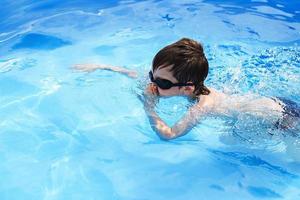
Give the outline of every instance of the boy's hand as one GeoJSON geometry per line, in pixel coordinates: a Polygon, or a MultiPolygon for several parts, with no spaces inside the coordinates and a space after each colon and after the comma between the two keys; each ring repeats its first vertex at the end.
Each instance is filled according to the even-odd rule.
{"type": "Polygon", "coordinates": [[[120,73],[126,75],[131,78],[137,78],[138,76],[137,72],[132,70],[127,69],[122,67],[106,65],[102,64],[77,64],[73,66],[73,69],[78,70],[84,72],[92,72],[98,69],[106,70],[120,73]]]}
{"type": "Polygon", "coordinates": [[[145,90],[145,93],[149,95],[150,95],[158,96],[158,89],[156,85],[152,83],[148,84],[145,90]]]}
{"type": "Polygon", "coordinates": [[[146,88],[144,94],[144,105],[145,109],[154,109],[155,106],[158,101],[158,90],[157,86],[152,83],[150,83],[146,88]]]}
{"type": "Polygon", "coordinates": [[[77,64],[73,66],[73,69],[80,71],[87,72],[92,72],[96,70],[97,69],[107,69],[107,66],[106,65],[92,64],[77,64]]]}

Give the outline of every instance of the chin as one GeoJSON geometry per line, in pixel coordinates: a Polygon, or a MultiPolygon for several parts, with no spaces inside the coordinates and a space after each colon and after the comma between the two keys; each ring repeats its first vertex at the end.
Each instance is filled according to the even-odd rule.
{"type": "Polygon", "coordinates": [[[168,98],[173,97],[178,95],[161,95],[160,97],[164,98],[168,98]]]}
{"type": "Polygon", "coordinates": [[[164,93],[160,93],[159,96],[167,98],[170,97],[179,96],[183,96],[181,94],[173,93],[166,93],[168,94],[164,93]]]}
{"type": "Polygon", "coordinates": [[[169,97],[180,96],[182,95],[179,91],[172,89],[165,90],[159,89],[158,88],[159,96],[164,97],[169,97]]]}

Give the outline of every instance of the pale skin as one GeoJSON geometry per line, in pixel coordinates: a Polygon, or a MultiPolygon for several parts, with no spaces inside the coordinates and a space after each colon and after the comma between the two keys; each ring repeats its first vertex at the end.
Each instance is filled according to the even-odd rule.
{"type": "Polygon", "coordinates": [[[113,66],[101,64],[78,64],[73,67],[76,71],[77,70],[85,72],[92,72],[98,69],[106,70],[111,71],[118,72],[127,76],[131,78],[137,78],[137,72],[136,72],[132,70],[127,69],[123,67],[113,66]]]}
{"type": "MultiPolygon", "coordinates": [[[[246,101],[250,98],[238,96],[231,97],[210,87],[209,89],[211,94],[198,96],[199,101],[188,110],[180,120],[175,123],[172,127],[168,126],[158,115],[155,110],[155,106],[158,97],[184,96],[194,98],[195,86],[191,86],[173,87],[169,89],[162,89],[153,83],[150,83],[146,88],[144,94],[144,108],[150,122],[152,128],[162,140],[170,140],[182,136],[188,133],[199,121],[202,117],[212,113],[217,114],[225,114],[230,110],[236,110],[262,116],[268,113],[272,112],[275,120],[283,112],[283,108],[273,100],[268,98],[261,98],[251,101],[246,101]],[[268,112],[259,112],[260,110],[266,111],[268,112]]],[[[88,64],[79,64],[74,66],[74,69],[85,72],[91,72],[100,69],[118,72],[132,78],[137,78],[137,73],[134,71],[120,67],[106,65],[88,64]]],[[[154,79],[159,78],[168,80],[174,83],[178,83],[178,81],[173,75],[171,71],[173,66],[171,64],[170,66],[156,69],[153,73],[154,79]]]]}

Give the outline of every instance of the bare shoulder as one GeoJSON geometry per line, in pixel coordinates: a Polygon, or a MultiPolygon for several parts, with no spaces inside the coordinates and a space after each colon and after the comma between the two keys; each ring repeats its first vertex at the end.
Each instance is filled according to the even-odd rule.
{"type": "Polygon", "coordinates": [[[208,110],[210,111],[215,110],[220,101],[221,103],[226,97],[227,96],[223,93],[215,89],[211,88],[209,88],[210,92],[210,94],[206,95],[200,95],[199,100],[198,104],[197,102],[197,107],[202,110],[208,110]]]}

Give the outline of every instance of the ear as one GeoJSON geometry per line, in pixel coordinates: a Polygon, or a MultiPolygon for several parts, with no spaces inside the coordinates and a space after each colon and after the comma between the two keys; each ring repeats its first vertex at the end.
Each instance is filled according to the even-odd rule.
{"type": "MultiPolygon", "coordinates": [[[[195,90],[195,86],[193,85],[191,86],[184,86],[184,92],[186,95],[190,95],[193,94],[194,90],[195,90]]],[[[193,83],[191,82],[186,82],[189,83],[193,83]]]]}

